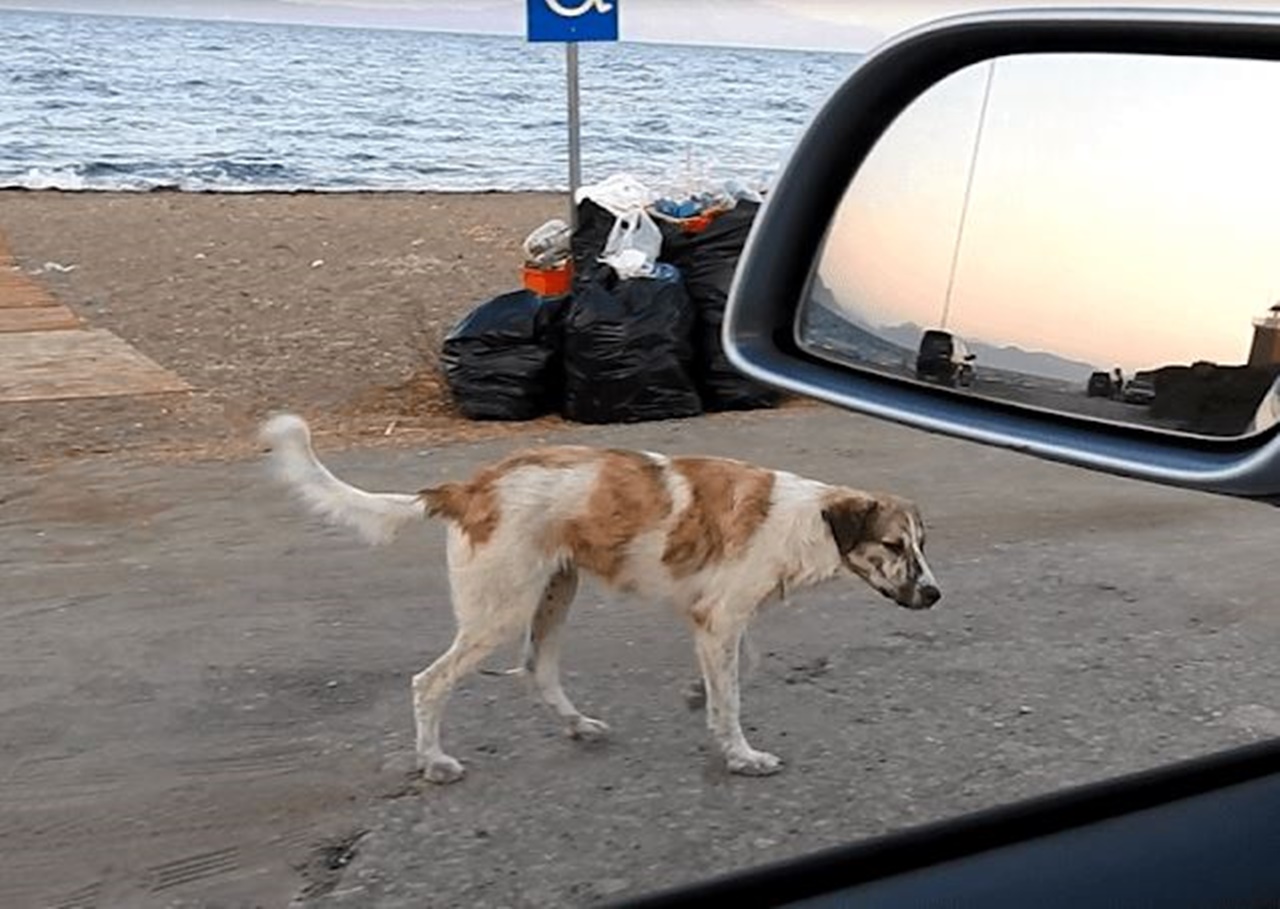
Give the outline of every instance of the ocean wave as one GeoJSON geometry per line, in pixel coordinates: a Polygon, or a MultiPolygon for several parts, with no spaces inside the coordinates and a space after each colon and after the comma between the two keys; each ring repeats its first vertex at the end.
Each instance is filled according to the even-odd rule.
{"type": "Polygon", "coordinates": [[[49,167],[32,167],[21,173],[6,173],[0,169],[0,188],[38,190],[141,192],[163,190],[202,190],[251,191],[257,189],[296,190],[307,186],[307,180],[280,164],[253,164],[230,161],[221,161],[195,166],[179,171],[168,165],[118,163],[105,160],[49,167]]]}
{"type": "Polygon", "coordinates": [[[324,184],[280,170],[268,174],[253,168],[249,177],[233,168],[208,168],[192,170],[175,179],[127,173],[122,168],[69,166],[55,168],[33,168],[22,174],[0,174],[0,190],[55,191],[84,193],[101,192],[146,193],[164,191],[234,193],[290,193],[413,192],[504,192],[563,191],[568,188],[536,178],[508,177],[498,180],[457,167],[424,165],[406,166],[397,173],[388,170],[366,171],[328,179],[324,184]],[[449,174],[449,180],[432,179],[449,174]]]}
{"type": "Polygon", "coordinates": [[[33,167],[21,174],[5,174],[0,171],[0,188],[11,189],[86,191],[97,189],[123,191],[148,191],[156,187],[156,182],[133,175],[96,170],[86,165],[75,164],[58,167],[33,167]]]}
{"type": "MultiPolygon", "coordinates": [[[[356,149],[341,157],[327,152],[322,158],[292,162],[203,156],[180,163],[168,160],[104,160],[11,168],[0,162],[0,188],[33,190],[147,192],[163,190],[241,192],[358,191],[565,191],[567,166],[547,167],[539,161],[533,164],[517,149],[491,153],[485,160],[470,160],[465,157],[416,154],[398,160],[356,149]]],[[[751,150],[719,145],[714,156],[689,152],[678,165],[663,154],[668,146],[660,141],[632,138],[621,156],[609,158],[587,155],[587,173],[629,172],[661,191],[695,181],[733,179],[763,185],[772,180],[777,166],[763,166],[751,150]]],[[[560,145],[549,150],[563,159],[564,148],[560,145]]]]}

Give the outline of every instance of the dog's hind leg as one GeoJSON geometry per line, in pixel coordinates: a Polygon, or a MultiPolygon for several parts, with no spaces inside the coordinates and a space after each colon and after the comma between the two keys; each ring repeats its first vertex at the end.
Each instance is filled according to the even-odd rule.
{"type": "Polygon", "coordinates": [[[532,565],[527,572],[509,571],[495,584],[493,566],[472,564],[463,570],[452,572],[454,608],[458,626],[455,638],[448,650],[427,668],[413,677],[412,689],[417,735],[418,760],[425,777],[432,782],[445,783],[460,779],[464,772],[462,764],[444,752],[441,745],[440,728],[445,704],[455,684],[496,649],[529,627],[553,568],[532,565]]]}
{"type": "Polygon", "coordinates": [[[530,626],[526,651],[526,667],[538,697],[564,721],[569,735],[577,739],[595,739],[605,734],[609,728],[602,721],[583,715],[570,700],[562,688],[560,677],[560,658],[563,627],[577,589],[578,580],[576,569],[566,566],[549,581],[530,626]]]}
{"type": "Polygon", "coordinates": [[[432,782],[442,783],[453,782],[465,774],[462,764],[444,752],[440,743],[440,727],[445,705],[454,685],[517,629],[508,626],[502,629],[486,629],[460,628],[449,649],[427,668],[413,677],[412,688],[417,734],[417,749],[419,764],[425,777],[432,782]],[[494,633],[499,630],[510,632],[499,636],[494,633]]]}

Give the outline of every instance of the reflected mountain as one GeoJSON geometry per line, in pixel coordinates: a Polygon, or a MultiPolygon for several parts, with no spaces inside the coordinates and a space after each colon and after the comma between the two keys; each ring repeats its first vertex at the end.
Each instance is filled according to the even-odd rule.
{"type": "MultiPolygon", "coordinates": [[[[840,309],[830,289],[818,281],[801,318],[801,334],[809,343],[832,352],[849,354],[872,365],[893,370],[912,369],[924,328],[911,322],[890,326],[876,327],[840,309]]],[[[976,355],[976,367],[1082,385],[1098,366],[1040,351],[1030,351],[1014,346],[998,346],[963,335],[971,352],[976,355]]]]}
{"type": "Polygon", "coordinates": [[[913,368],[919,337],[903,346],[887,339],[864,323],[857,322],[832,307],[812,301],[802,309],[800,321],[800,334],[807,344],[839,356],[849,357],[855,361],[894,372],[909,371],[913,368]]]}

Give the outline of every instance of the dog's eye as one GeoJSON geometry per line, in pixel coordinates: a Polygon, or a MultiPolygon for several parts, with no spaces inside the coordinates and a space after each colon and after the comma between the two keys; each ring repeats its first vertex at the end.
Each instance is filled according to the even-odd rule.
{"type": "Polygon", "coordinates": [[[897,542],[886,542],[883,544],[888,551],[897,554],[901,554],[905,552],[905,545],[899,541],[897,542]]]}

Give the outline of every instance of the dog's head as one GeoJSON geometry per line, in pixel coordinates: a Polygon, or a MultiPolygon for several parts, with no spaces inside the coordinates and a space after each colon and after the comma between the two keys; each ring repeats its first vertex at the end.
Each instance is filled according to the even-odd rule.
{"type": "Polygon", "coordinates": [[[882,594],[904,607],[912,609],[929,609],[941,599],[941,591],[924,557],[925,527],[916,507],[908,501],[892,496],[843,491],[825,506],[822,513],[844,566],[882,594]]]}

